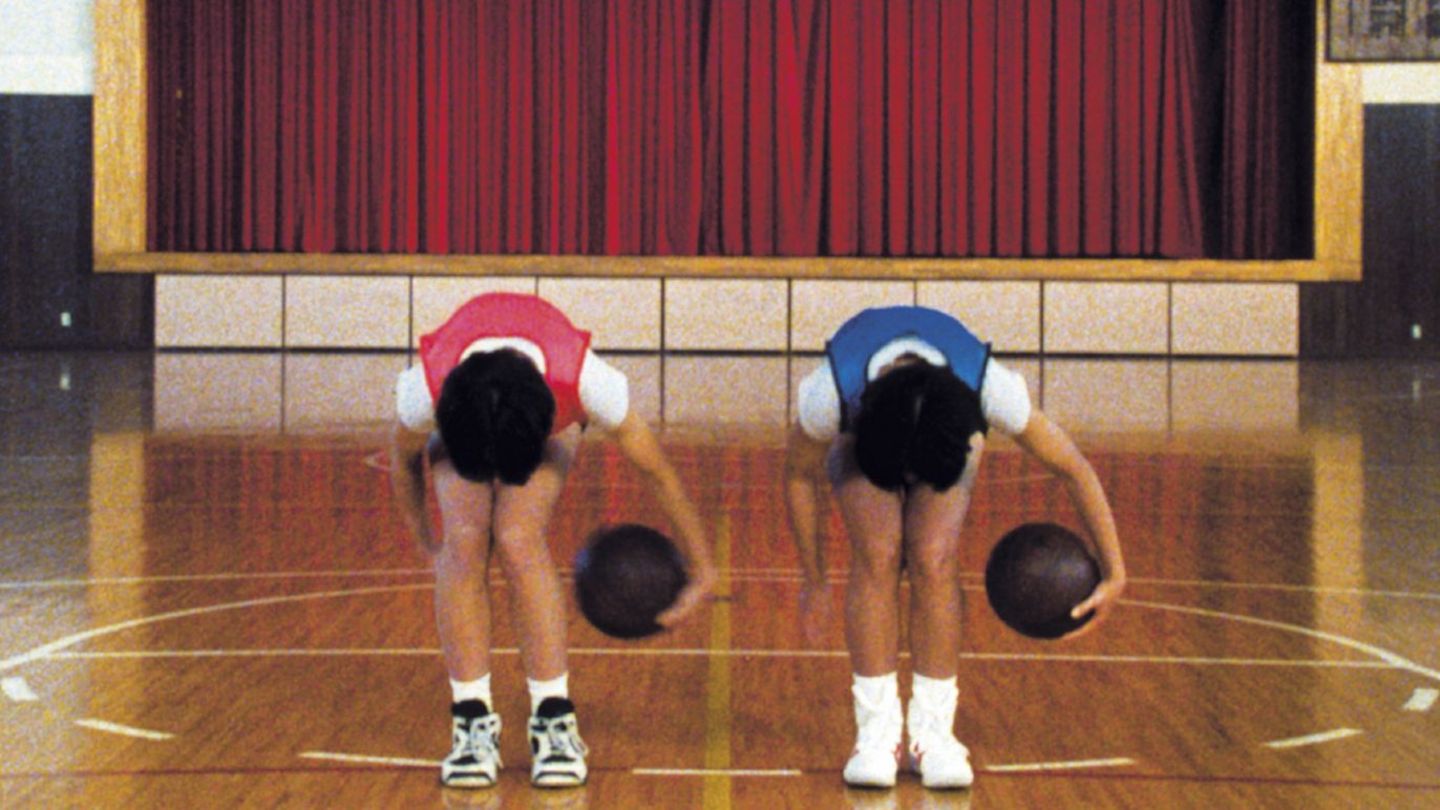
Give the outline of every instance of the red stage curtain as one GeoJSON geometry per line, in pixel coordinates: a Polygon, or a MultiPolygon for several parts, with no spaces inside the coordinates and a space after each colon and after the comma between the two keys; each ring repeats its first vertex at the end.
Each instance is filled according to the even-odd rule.
{"type": "Polygon", "coordinates": [[[228,3],[150,0],[150,245],[153,250],[510,254],[1287,258],[1309,251],[1311,15],[1278,4],[1181,0],[791,0],[240,0],[228,3]]]}

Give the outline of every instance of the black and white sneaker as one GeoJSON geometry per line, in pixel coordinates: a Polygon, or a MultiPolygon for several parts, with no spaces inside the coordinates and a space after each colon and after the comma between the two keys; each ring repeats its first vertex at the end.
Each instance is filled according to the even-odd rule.
{"type": "Polygon", "coordinates": [[[498,771],[502,764],[499,743],[501,720],[498,714],[491,712],[482,700],[467,700],[452,704],[452,750],[441,764],[441,783],[447,787],[468,788],[481,788],[493,786],[498,778],[498,771]]]}
{"type": "Polygon", "coordinates": [[[585,759],[588,749],[580,736],[573,703],[565,698],[550,697],[543,700],[529,722],[529,738],[533,757],[532,768],[532,784],[543,787],[563,787],[583,785],[587,781],[588,771],[585,759]]]}

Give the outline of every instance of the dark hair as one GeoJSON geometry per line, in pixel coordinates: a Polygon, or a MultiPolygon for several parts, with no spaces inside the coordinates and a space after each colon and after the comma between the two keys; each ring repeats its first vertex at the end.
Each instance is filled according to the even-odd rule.
{"type": "Polygon", "coordinates": [[[977,393],[946,368],[918,362],[894,368],[866,386],[853,426],[856,459],[862,473],[878,487],[896,491],[914,479],[928,484],[941,492],[956,484],[964,471],[970,448],[970,436],[988,431],[977,393]]]}
{"type": "Polygon", "coordinates": [[[556,404],[552,392],[533,363],[525,356],[513,350],[473,353],[447,375],[434,410],[442,442],[457,473],[470,481],[485,482],[497,477],[506,484],[523,485],[539,465],[553,424],[556,404]]]}

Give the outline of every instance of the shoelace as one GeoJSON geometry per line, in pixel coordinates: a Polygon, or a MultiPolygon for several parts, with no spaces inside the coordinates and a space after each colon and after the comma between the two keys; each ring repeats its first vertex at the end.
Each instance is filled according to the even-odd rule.
{"type": "Polygon", "coordinates": [[[549,720],[546,724],[546,740],[551,754],[559,754],[571,759],[588,754],[588,748],[580,737],[572,719],[568,718],[549,720]]]}
{"type": "Polygon", "coordinates": [[[500,726],[499,718],[492,715],[474,720],[470,725],[468,742],[472,750],[493,753],[497,750],[497,742],[500,726]]]}

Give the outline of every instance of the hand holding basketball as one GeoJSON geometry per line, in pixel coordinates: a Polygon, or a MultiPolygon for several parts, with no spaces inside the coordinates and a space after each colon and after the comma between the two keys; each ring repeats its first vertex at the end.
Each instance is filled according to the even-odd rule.
{"type": "Polygon", "coordinates": [[[689,616],[700,606],[710,599],[713,593],[716,576],[713,566],[707,562],[698,566],[690,573],[688,582],[676,598],[674,604],[656,617],[656,622],[664,628],[671,628],[689,616]]]}
{"type": "Polygon", "coordinates": [[[1075,635],[1109,608],[1123,583],[1102,580],[1098,564],[1079,537],[1065,527],[1047,523],[1029,523],[1015,528],[1003,536],[992,551],[986,566],[985,579],[987,598],[998,616],[1015,631],[1032,638],[1053,639],[1075,635]]]}
{"type": "Polygon", "coordinates": [[[1091,616],[1079,628],[1061,637],[1067,639],[1085,635],[1106,618],[1115,605],[1125,586],[1125,581],[1122,575],[1118,578],[1107,578],[1102,580],[1088,597],[1071,611],[1072,618],[1078,619],[1085,616],[1091,616]]]}
{"type": "Polygon", "coordinates": [[[680,553],[665,535],[649,527],[637,524],[626,524],[602,529],[594,532],[575,560],[575,588],[580,610],[593,626],[610,636],[626,639],[642,638],[660,632],[666,625],[659,619],[676,608],[692,609],[694,604],[682,605],[680,601],[688,590],[691,600],[699,599],[696,588],[691,587],[680,553]]]}

